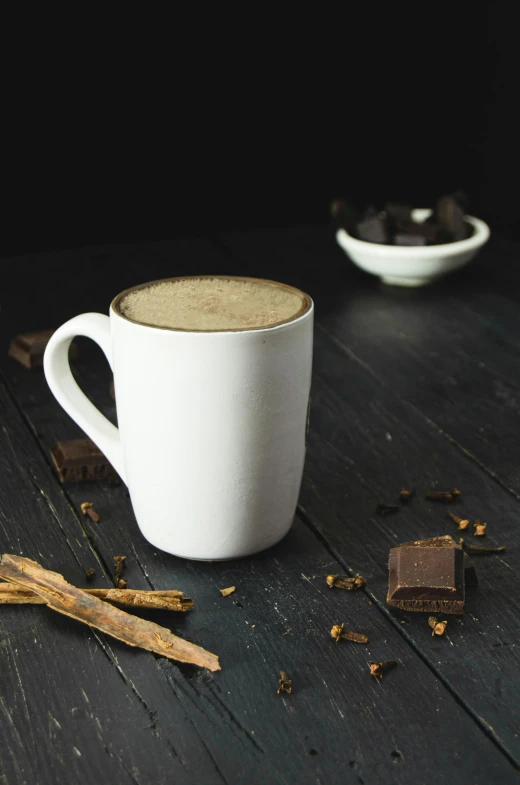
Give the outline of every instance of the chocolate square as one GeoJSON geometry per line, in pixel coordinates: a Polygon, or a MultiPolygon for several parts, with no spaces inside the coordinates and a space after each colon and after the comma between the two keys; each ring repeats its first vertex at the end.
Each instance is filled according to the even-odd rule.
{"type": "Polygon", "coordinates": [[[389,565],[389,586],[387,598],[388,604],[407,611],[437,612],[461,614],[464,608],[464,553],[460,547],[437,547],[412,545],[395,547],[390,550],[389,565]]]}

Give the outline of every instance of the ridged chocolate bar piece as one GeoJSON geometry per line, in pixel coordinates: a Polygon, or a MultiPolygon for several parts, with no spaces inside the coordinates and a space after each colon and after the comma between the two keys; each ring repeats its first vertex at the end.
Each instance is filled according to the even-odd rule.
{"type": "Polygon", "coordinates": [[[62,483],[71,482],[79,482],[83,480],[111,480],[118,479],[118,475],[105,456],[90,439],[81,439],[64,442],[60,442],[50,451],[57,470],[59,478],[62,483]]]}
{"type": "Polygon", "coordinates": [[[45,330],[43,331],[26,333],[17,335],[11,342],[8,354],[21,364],[27,368],[39,367],[43,365],[43,356],[48,342],[54,331],[55,330],[45,330]]]}
{"type": "Polygon", "coordinates": [[[390,549],[389,566],[389,585],[387,599],[388,604],[403,610],[435,613],[462,614],[464,609],[465,584],[464,579],[464,553],[460,547],[445,543],[437,545],[402,545],[390,549]]]}
{"type": "MultiPolygon", "coordinates": [[[[29,369],[42,366],[45,349],[55,330],[42,330],[44,331],[30,332],[17,335],[13,338],[9,347],[8,354],[23,366],[29,369]]],[[[69,356],[74,359],[77,355],[77,346],[73,343],[70,348],[69,356]]]]}

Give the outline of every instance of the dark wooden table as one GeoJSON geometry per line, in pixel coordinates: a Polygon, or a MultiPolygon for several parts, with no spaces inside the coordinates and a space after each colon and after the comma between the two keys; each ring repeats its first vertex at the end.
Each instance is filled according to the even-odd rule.
{"type": "MultiPolygon", "coordinates": [[[[199,784],[372,785],[514,783],[520,758],[519,563],[520,525],[520,247],[496,237],[470,267],[422,291],[386,288],[348,263],[328,228],[296,228],[136,246],[93,248],[2,261],[0,420],[0,550],[32,557],[82,587],[87,567],[96,568],[96,587],[112,585],[114,555],[127,554],[127,577],[132,588],[181,589],[197,603],[190,614],[149,616],[221,656],[222,671],[212,675],[126,646],[41,606],[0,606],[0,785],[199,784]],[[295,284],[314,295],[317,313],[312,410],[305,475],[295,525],[282,543],[255,558],[225,563],[188,562],[155,550],[139,533],[124,484],[60,485],[48,457],[56,441],[82,436],[52,397],[40,370],[28,371],[6,356],[8,342],[17,332],[55,326],[83,310],[106,312],[112,296],[131,284],[172,275],[219,272],[264,276],[295,284]],[[470,593],[464,617],[450,617],[445,637],[432,637],[426,615],[401,613],[385,606],[388,548],[400,542],[457,531],[444,506],[423,500],[426,489],[460,487],[463,498],[453,510],[488,522],[488,542],[508,546],[504,554],[475,559],[481,585],[470,593]],[[418,488],[418,495],[395,516],[380,518],[374,513],[378,499],[394,500],[402,486],[418,488]],[[366,590],[355,593],[328,589],[325,575],[361,572],[368,580],[366,590]],[[370,636],[369,646],[332,641],[328,630],[339,621],[370,636]],[[368,660],[396,659],[398,666],[381,681],[369,675],[368,660]],[[102,517],[97,525],[79,514],[80,502],[91,500],[102,517]],[[294,680],[290,697],[275,694],[281,668],[294,680]],[[233,584],[238,592],[223,600],[217,589],[233,584]]],[[[99,349],[83,339],[74,368],[82,387],[109,417],[116,414],[108,392],[110,371],[99,349]]]]}

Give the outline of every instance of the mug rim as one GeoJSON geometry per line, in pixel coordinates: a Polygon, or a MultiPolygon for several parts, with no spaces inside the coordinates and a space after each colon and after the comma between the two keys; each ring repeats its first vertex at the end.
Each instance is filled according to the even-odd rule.
{"type": "Polygon", "coordinates": [[[115,296],[110,305],[110,311],[120,318],[137,326],[173,332],[203,334],[239,333],[260,332],[278,329],[293,324],[306,316],[313,311],[314,305],[312,298],[305,292],[293,286],[277,281],[249,276],[242,276],[219,274],[213,275],[190,275],[167,277],[146,282],[129,287],[115,296]],[[232,280],[260,283],[283,288],[302,297],[303,304],[299,311],[291,317],[268,325],[253,327],[243,327],[219,329],[190,329],[178,327],[168,327],[136,320],[125,315],[119,308],[121,300],[129,294],[134,291],[146,288],[155,284],[185,280],[195,280],[205,279],[232,280]]]}

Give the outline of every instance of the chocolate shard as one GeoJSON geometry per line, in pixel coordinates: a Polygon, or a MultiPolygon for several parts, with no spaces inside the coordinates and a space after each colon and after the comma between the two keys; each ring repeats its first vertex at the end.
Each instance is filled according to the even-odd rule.
{"type": "Polygon", "coordinates": [[[357,224],[357,234],[360,239],[367,242],[381,244],[385,244],[389,243],[389,234],[383,216],[376,215],[365,219],[357,224]]]}
{"type": "Polygon", "coordinates": [[[83,480],[111,480],[118,479],[118,474],[98,447],[90,439],[81,439],[64,442],[59,442],[51,451],[51,455],[56,467],[61,483],[72,482],[79,482],[83,480]]]}
{"type": "Polygon", "coordinates": [[[398,223],[402,221],[411,221],[412,209],[411,205],[389,202],[384,205],[384,211],[391,222],[398,223]]]}
{"type": "Polygon", "coordinates": [[[435,613],[462,614],[464,609],[464,554],[459,546],[427,546],[415,545],[411,546],[401,545],[391,549],[389,559],[389,585],[387,599],[388,604],[403,610],[435,613]]]}
{"type": "Polygon", "coordinates": [[[451,235],[455,241],[466,239],[471,233],[471,228],[464,218],[464,211],[455,197],[450,195],[446,195],[438,199],[435,212],[441,228],[451,235]]]}
{"type": "MultiPolygon", "coordinates": [[[[55,330],[50,329],[40,331],[23,333],[16,336],[11,341],[8,352],[9,355],[23,366],[29,369],[42,366],[44,353],[47,345],[55,330]]],[[[69,356],[74,359],[77,355],[77,346],[73,343],[70,348],[69,356]]]]}
{"type": "Polygon", "coordinates": [[[334,199],[330,206],[330,210],[333,221],[337,228],[342,228],[352,235],[356,232],[356,226],[360,219],[360,213],[348,202],[344,199],[334,199]]]}
{"type": "Polygon", "coordinates": [[[476,571],[473,563],[467,553],[464,553],[464,567],[465,585],[466,587],[471,586],[478,586],[478,579],[476,571]]]}
{"type": "Polygon", "coordinates": [[[419,234],[396,233],[394,236],[394,244],[400,246],[424,246],[428,243],[425,237],[419,234]]]}
{"type": "Polygon", "coordinates": [[[416,222],[412,220],[400,221],[398,225],[398,232],[414,236],[419,235],[423,237],[427,243],[432,244],[436,242],[439,227],[434,223],[430,223],[416,222]]]}

